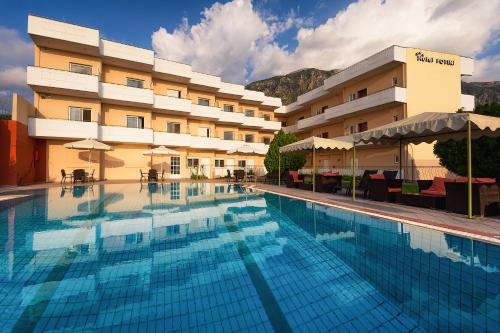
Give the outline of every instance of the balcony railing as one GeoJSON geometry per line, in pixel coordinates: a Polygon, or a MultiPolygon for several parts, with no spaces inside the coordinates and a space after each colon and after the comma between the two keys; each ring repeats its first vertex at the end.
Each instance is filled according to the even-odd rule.
{"type": "Polygon", "coordinates": [[[136,143],[153,144],[153,130],[151,129],[130,128],[126,127],[114,126],[99,126],[99,134],[98,138],[102,141],[108,142],[131,143],[136,143]]]}
{"type": "Polygon", "coordinates": [[[85,97],[97,97],[99,90],[99,83],[98,76],[94,75],[83,74],[62,70],[31,66],[27,66],[27,83],[37,92],[58,94],[85,97]]]}
{"type": "Polygon", "coordinates": [[[105,101],[109,101],[120,104],[131,105],[148,106],[152,106],[154,102],[154,96],[153,91],[149,89],[137,88],[124,85],[110,83],[100,82],[99,85],[99,97],[105,101]]]}
{"type": "Polygon", "coordinates": [[[159,95],[154,94],[154,102],[153,106],[155,109],[171,111],[175,111],[179,112],[183,114],[189,114],[191,111],[191,100],[188,99],[159,95]]]}
{"type": "Polygon", "coordinates": [[[29,118],[28,125],[28,132],[30,137],[51,138],[83,139],[91,138],[96,139],[98,138],[98,124],[95,122],[88,122],[74,121],[58,119],[29,118]]]}

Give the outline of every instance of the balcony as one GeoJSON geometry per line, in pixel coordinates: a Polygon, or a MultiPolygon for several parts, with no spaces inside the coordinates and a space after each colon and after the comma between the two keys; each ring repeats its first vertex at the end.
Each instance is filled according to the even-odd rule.
{"type": "Polygon", "coordinates": [[[190,147],[192,148],[199,149],[218,150],[222,150],[221,147],[221,141],[224,141],[219,138],[201,136],[197,136],[191,135],[190,142],[190,147]]]}
{"type": "Polygon", "coordinates": [[[170,147],[190,147],[190,138],[191,138],[190,134],[178,133],[156,132],[155,130],[153,141],[154,145],[162,145],[170,147]]]}
{"type": "Polygon", "coordinates": [[[297,123],[297,129],[302,130],[310,128],[324,124],[326,120],[325,116],[325,112],[314,116],[299,120],[297,123]]]}
{"type": "Polygon", "coordinates": [[[246,116],[243,124],[241,125],[244,127],[259,129],[263,127],[264,125],[265,120],[263,118],[246,116]]]}
{"type": "Polygon", "coordinates": [[[150,50],[108,40],[102,39],[100,41],[100,54],[103,58],[103,62],[111,65],[130,68],[141,70],[151,71],[154,63],[154,52],[150,50]]]}
{"type": "Polygon", "coordinates": [[[185,114],[189,114],[191,111],[191,100],[187,99],[173,97],[160,95],[154,95],[154,99],[153,108],[159,110],[171,111],[176,113],[185,114]]]}
{"type": "Polygon", "coordinates": [[[224,97],[231,98],[241,98],[244,94],[245,89],[243,85],[221,82],[221,85],[218,94],[224,97]]]}
{"type": "Polygon", "coordinates": [[[97,56],[99,53],[99,32],[98,30],[39,17],[30,15],[28,17],[28,33],[31,37],[34,43],[39,46],[85,54],[97,56]]]}
{"type": "Polygon", "coordinates": [[[221,115],[222,111],[219,108],[211,106],[207,106],[196,104],[191,104],[191,111],[190,115],[192,118],[208,120],[218,120],[221,115]]]}
{"type": "Polygon", "coordinates": [[[350,66],[325,80],[323,86],[324,90],[330,90],[338,86],[359,76],[377,69],[392,62],[406,63],[406,48],[398,46],[392,46],[361,61],[350,66]]]}
{"type": "Polygon", "coordinates": [[[153,91],[149,89],[136,88],[123,85],[109,83],[99,82],[99,97],[105,102],[134,106],[151,107],[154,101],[153,91]]]}
{"type": "Polygon", "coordinates": [[[324,90],[322,85],[319,87],[297,97],[297,104],[302,106],[305,104],[310,103],[328,94],[328,91],[324,90]]]}
{"type": "Polygon", "coordinates": [[[193,75],[192,71],[191,66],[177,62],[167,60],[158,58],[154,58],[153,75],[155,77],[166,80],[184,83],[188,83],[193,75]]]}
{"type": "Polygon", "coordinates": [[[242,113],[234,112],[222,112],[222,110],[219,114],[219,118],[218,118],[217,122],[221,123],[234,124],[243,124],[245,120],[246,116],[242,113]]]}
{"type": "Polygon", "coordinates": [[[270,106],[273,107],[278,108],[282,106],[282,102],[280,98],[265,96],[262,104],[266,106],[270,106]]]}
{"type": "Polygon", "coordinates": [[[198,72],[192,72],[192,76],[190,82],[190,83],[195,89],[197,88],[203,90],[216,91],[220,89],[221,85],[221,78],[217,76],[202,73],[198,72]]]}
{"type": "Polygon", "coordinates": [[[461,75],[468,76],[469,76],[473,75],[474,71],[474,59],[467,57],[461,57],[460,63],[461,65],[461,75]]]}
{"type": "Polygon", "coordinates": [[[28,132],[30,137],[45,138],[77,139],[85,139],[89,138],[98,139],[98,125],[94,122],[85,122],[65,120],[53,119],[29,118],[28,123],[28,132]]]}
{"type": "Polygon", "coordinates": [[[147,129],[131,128],[115,126],[99,126],[99,131],[98,136],[99,140],[106,142],[128,143],[132,143],[153,144],[153,129],[147,129]]]}
{"type": "Polygon", "coordinates": [[[285,133],[295,133],[299,132],[298,126],[296,123],[295,125],[285,126],[287,127],[282,127],[282,129],[284,132],[285,133]]]}
{"type": "Polygon", "coordinates": [[[461,109],[462,107],[464,111],[473,111],[475,106],[475,96],[473,95],[466,95],[462,94],[461,97],[461,109]]]}
{"type": "Polygon", "coordinates": [[[266,99],[265,93],[258,91],[244,89],[244,94],[242,98],[243,102],[249,103],[252,104],[257,104],[259,105],[263,103],[266,99]]]}
{"type": "Polygon", "coordinates": [[[392,87],[349,102],[345,103],[329,108],[325,112],[325,120],[330,120],[344,117],[358,112],[367,111],[373,108],[393,103],[406,103],[406,89],[399,87],[392,87]]]}
{"type": "Polygon", "coordinates": [[[67,71],[46,68],[29,66],[27,68],[27,83],[34,91],[42,93],[66,95],[72,96],[94,98],[98,97],[99,87],[98,80],[98,76],[75,73],[67,71]]]}
{"type": "Polygon", "coordinates": [[[264,120],[264,121],[262,124],[262,130],[271,131],[279,131],[281,128],[281,123],[276,121],[268,121],[264,120]]]}

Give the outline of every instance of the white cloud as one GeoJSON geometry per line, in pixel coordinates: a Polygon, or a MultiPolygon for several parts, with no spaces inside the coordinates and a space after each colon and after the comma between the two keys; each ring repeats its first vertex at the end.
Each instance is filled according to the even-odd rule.
{"type": "Polygon", "coordinates": [[[17,30],[7,28],[0,26],[0,41],[2,45],[0,49],[0,67],[6,66],[25,65],[32,63],[33,59],[33,43],[23,40],[20,36],[17,30]]]}
{"type": "Polygon", "coordinates": [[[500,54],[491,56],[485,57],[475,62],[474,75],[469,77],[464,77],[464,80],[469,82],[478,81],[500,81],[500,54]]]}
{"type": "MultiPolygon", "coordinates": [[[[360,0],[350,5],[322,24],[313,28],[309,27],[311,18],[299,18],[292,12],[286,18],[266,17],[255,9],[249,0],[236,0],[223,4],[216,3],[204,10],[201,23],[191,26],[185,21],[171,33],[162,28],[152,34],[153,47],[159,56],[192,64],[194,69],[220,75],[226,80],[242,82],[246,79],[252,80],[289,72],[304,67],[313,67],[325,69],[343,68],[393,44],[425,48],[471,56],[476,56],[499,41],[500,21],[497,16],[500,11],[500,0],[418,0],[360,0]],[[294,26],[299,28],[296,36],[298,44],[295,50],[289,51],[286,45],[277,45],[276,36],[294,26]]],[[[477,67],[479,71],[483,63],[487,65],[487,60],[480,60],[477,67]]],[[[491,57],[490,64],[498,63],[498,58],[491,57]]]]}
{"type": "Polygon", "coordinates": [[[12,67],[4,69],[0,69],[0,88],[5,89],[23,88],[27,87],[26,80],[26,67],[22,66],[12,67]]]}

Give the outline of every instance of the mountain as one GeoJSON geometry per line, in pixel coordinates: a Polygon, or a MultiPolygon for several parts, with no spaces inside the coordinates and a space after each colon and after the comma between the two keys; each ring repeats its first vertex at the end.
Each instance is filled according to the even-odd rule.
{"type": "Polygon", "coordinates": [[[493,81],[491,82],[462,82],[462,93],[465,94],[474,95],[476,104],[477,105],[485,104],[495,102],[500,103],[500,81],[493,81]]]}
{"type": "Polygon", "coordinates": [[[312,68],[308,68],[306,69],[301,69],[282,76],[276,76],[266,79],[250,83],[246,87],[247,89],[260,91],[265,93],[266,95],[281,98],[284,105],[289,104],[296,101],[297,96],[316,88],[322,84],[324,80],[339,71],[334,69],[329,71],[312,68]]]}
{"type": "MultiPolygon", "coordinates": [[[[286,105],[296,101],[297,96],[305,93],[321,85],[325,79],[340,71],[336,69],[330,71],[311,68],[305,68],[285,75],[273,77],[250,83],[246,86],[247,89],[261,91],[270,96],[281,98],[284,105],[286,105]]],[[[484,104],[494,102],[500,103],[500,81],[494,81],[490,82],[462,82],[462,93],[476,96],[476,105],[484,104]]]]}

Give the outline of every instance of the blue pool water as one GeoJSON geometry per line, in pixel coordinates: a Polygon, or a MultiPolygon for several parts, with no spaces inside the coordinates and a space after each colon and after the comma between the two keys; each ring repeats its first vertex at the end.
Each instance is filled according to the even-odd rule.
{"type": "Polygon", "coordinates": [[[214,332],[358,332],[481,331],[500,332],[500,247],[425,229],[266,193],[256,192],[225,184],[191,183],[168,183],[163,185],[115,184],[46,189],[29,192],[30,196],[9,207],[4,203],[0,208],[0,331],[32,331],[122,331],[165,332],[169,331],[214,332]]]}

